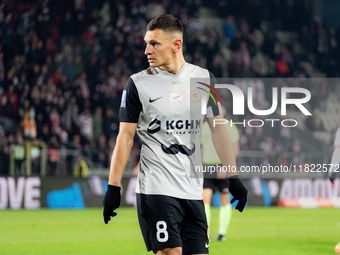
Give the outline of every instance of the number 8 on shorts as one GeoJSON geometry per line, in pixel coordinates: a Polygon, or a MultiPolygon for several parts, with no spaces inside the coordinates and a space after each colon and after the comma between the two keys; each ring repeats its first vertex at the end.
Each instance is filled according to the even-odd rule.
{"type": "Polygon", "coordinates": [[[168,239],[167,225],[165,221],[158,221],[156,224],[156,228],[157,232],[156,235],[158,241],[161,242],[166,242],[168,239]]]}

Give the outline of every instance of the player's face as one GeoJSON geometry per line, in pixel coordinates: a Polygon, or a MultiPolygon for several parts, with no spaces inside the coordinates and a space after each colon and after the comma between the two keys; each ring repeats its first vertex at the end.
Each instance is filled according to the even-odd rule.
{"type": "Polygon", "coordinates": [[[156,29],[152,31],[147,31],[145,35],[144,40],[146,44],[145,54],[151,67],[155,67],[164,66],[168,65],[171,61],[173,56],[173,44],[172,44],[170,36],[162,30],[160,29],[156,29]]]}

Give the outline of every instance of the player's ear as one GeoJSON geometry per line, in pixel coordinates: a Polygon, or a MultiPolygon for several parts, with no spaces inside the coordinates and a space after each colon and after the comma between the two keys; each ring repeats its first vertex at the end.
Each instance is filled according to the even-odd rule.
{"type": "Polygon", "coordinates": [[[180,39],[174,39],[173,42],[173,52],[176,53],[181,49],[182,45],[182,40],[180,39]]]}

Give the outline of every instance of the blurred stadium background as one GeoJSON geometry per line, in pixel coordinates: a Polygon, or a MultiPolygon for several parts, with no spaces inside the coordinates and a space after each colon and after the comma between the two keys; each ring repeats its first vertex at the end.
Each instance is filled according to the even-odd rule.
{"type": "MultiPolygon", "coordinates": [[[[269,130],[266,126],[256,128],[239,126],[241,151],[238,160],[238,165],[279,165],[330,164],[335,134],[340,124],[340,89],[337,79],[340,75],[340,2],[315,0],[178,0],[168,1],[116,0],[112,1],[104,0],[93,1],[85,0],[3,0],[0,4],[0,209],[77,208],[100,207],[107,182],[110,160],[118,130],[117,119],[122,91],[129,76],[148,67],[144,52],[144,36],[146,24],[153,18],[164,13],[171,13],[182,21],[185,30],[184,41],[184,51],[186,61],[209,69],[218,78],[236,78],[238,87],[251,86],[255,90],[254,103],[258,109],[267,109],[271,99],[271,87],[298,86],[288,82],[290,78],[312,81],[300,85],[311,91],[312,99],[306,104],[313,116],[305,116],[295,107],[288,108],[287,119],[295,119],[299,122],[297,128],[285,128],[279,125],[269,130]],[[86,176],[74,176],[75,168],[89,169],[86,176]],[[261,81],[268,78],[276,78],[276,83],[266,87],[261,81]]],[[[246,183],[250,193],[249,206],[323,207],[340,207],[340,183],[338,179],[332,185],[327,181],[325,172],[304,174],[291,173],[262,176],[248,174],[246,183]]],[[[137,137],[123,180],[123,205],[134,205],[134,168],[138,162],[140,143],[137,137]]],[[[229,110],[231,106],[230,94],[222,94],[223,99],[229,110]]],[[[255,119],[254,115],[247,113],[246,119],[255,119]]],[[[279,110],[271,117],[280,118],[279,110]]],[[[236,116],[229,116],[236,121],[240,121],[236,116]]]]}
{"type": "MultiPolygon", "coordinates": [[[[147,22],[161,13],[171,13],[181,19],[185,28],[184,52],[187,61],[209,69],[217,77],[255,78],[271,78],[276,77],[337,78],[340,74],[339,30],[340,18],[330,14],[329,10],[339,8],[340,4],[330,1],[245,1],[187,1],[51,1],[4,1],[1,5],[0,22],[0,104],[1,108],[0,131],[0,149],[1,175],[17,175],[26,173],[28,164],[32,163],[32,172],[37,174],[41,171],[40,162],[35,159],[41,155],[40,148],[46,149],[43,171],[48,176],[72,176],[77,154],[82,153],[91,170],[108,168],[118,129],[117,117],[121,92],[130,74],[146,69],[148,64],[144,55],[144,45],[143,38],[147,22]],[[31,143],[32,154],[25,152],[27,143],[31,143]],[[11,163],[11,149],[16,164],[11,163]]],[[[289,157],[309,157],[308,152],[322,148],[324,159],[321,163],[328,163],[336,130],[339,125],[339,87],[326,81],[308,85],[313,99],[309,107],[314,116],[307,118],[299,113],[297,108],[289,110],[288,115],[299,121],[298,130],[279,130],[271,137],[259,128],[241,129],[241,151],[271,151],[275,148],[278,154],[287,153],[289,157]]],[[[271,101],[271,88],[258,88],[258,94],[253,101],[262,101],[258,106],[265,105],[266,100],[271,101]]],[[[139,153],[138,140],[131,159],[130,169],[136,164],[139,153]]],[[[278,86],[290,86],[285,83],[278,86]]]]}

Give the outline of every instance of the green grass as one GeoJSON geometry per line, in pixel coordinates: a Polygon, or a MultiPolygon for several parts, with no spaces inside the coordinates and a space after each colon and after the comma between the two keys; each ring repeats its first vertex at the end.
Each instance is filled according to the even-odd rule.
{"type": "MultiPolygon", "coordinates": [[[[23,210],[15,211],[8,210],[0,211],[0,254],[38,255],[43,254],[53,255],[58,254],[84,254],[98,255],[102,254],[123,255],[154,254],[146,251],[139,228],[135,208],[118,208],[118,215],[107,226],[103,222],[101,208],[81,210],[49,210],[27,211],[23,210]]],[[[210,254],[216,255],[225,254],[237,255],[242,254],[260,255],[281,254],[299,255],[306,254],[310,255],[335,254],[334,247],[340,240],[340,209],[302,209],[270,208],[254,208],[247,208],[242,214],[234,210],[226,242],[220,243],[212,241],[216,236],[218,225],[218,209],[212,209],[212,220],[210,230],[211,241],[210,246],[210,254]]]]}

